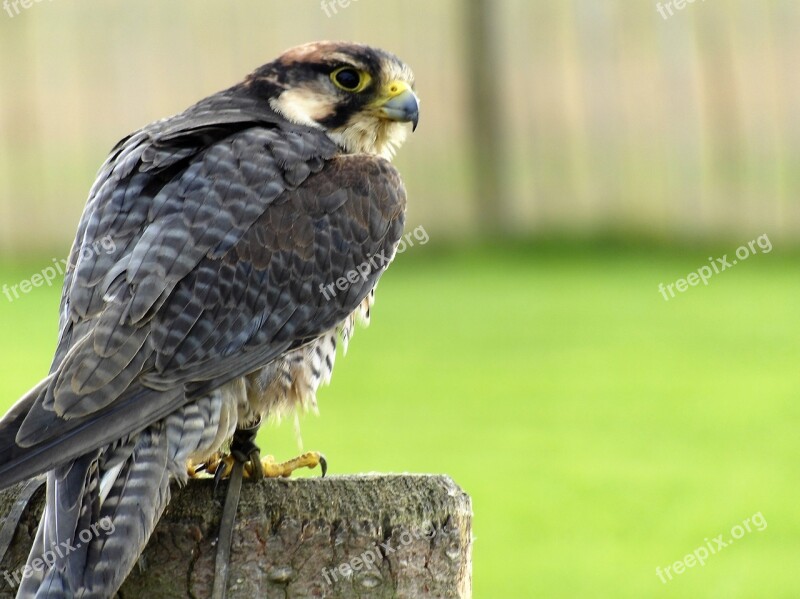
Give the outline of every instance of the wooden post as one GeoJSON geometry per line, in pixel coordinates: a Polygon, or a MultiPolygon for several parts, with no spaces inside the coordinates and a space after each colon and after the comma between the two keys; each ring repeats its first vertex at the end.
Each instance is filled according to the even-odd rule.
{"type": "MultiPolygon", "coordinates": [[[[471,598],[471,499],[449,478],[441,475],[386,475],[336,476],[323,479],[283,479],[244,483],[233,540],[228,598],[233,599],[273,598],[471,598]]],[[[178,597],[209,598],[213,584],[215,544],[226,484],[215,491],[211,480],[193,480],[183,489],[174,488],[171,504],[156,529],[139,563],[120,590],[120,597],[174,598],[178,597]]],[[[0,564],[0,597],[13,597],[13,590],[2,573],[16,571],[24,565],[42,508],[44,492],[40,488],[19,521],[12,544],[0,564]]],[[[0,492],[0,515],[10,512],[21,486],[0,492]]]]}

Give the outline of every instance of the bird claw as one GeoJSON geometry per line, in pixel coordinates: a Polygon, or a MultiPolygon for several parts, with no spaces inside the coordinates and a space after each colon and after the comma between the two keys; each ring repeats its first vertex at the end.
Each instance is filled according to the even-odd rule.
{"type": "Polygon", "coordinates": [[[217,458],[214,463],[207,466],[207,471],[214,476],[214,488],[216,489],[221,481],[226,478],[230,477],[236,460],[233,455],[229,455],[222,457],[219,453],[215,457],[217,458]]]}
{"type": "Polygon", "coordinates": [[[242,464],[242,468],[244,477],[254,479],[288,477],[296,470],[302,468],[308,468],[312,469],[320,465],[323,477],[327,474],[328,462],[320,452],[308,452],[282,463],[276,463],[274,457],[270,455],[261,460],[259,447],[254,443],[259,423],[246,429],[237,429],[232,439],[230,454],[224,455],[218,452],[212,456],[203,464],[196,466],[189,462],[188,467],[190,476],[197,476],[198,472],[204,470],[214,477],[216,487],[220,481],[229,477],[233,471],[235,464],[242,464]]]}
{"type": "Polygon", "coordinates": [[[320,466],[323,478],[327,473],[328,465],[325,456],[318,452],[308,452],[290,460],[280,463],[276,463],[274,457],[270,455],[259,461],[248,461],[245,465],[244,473],[245,477],[256,478],[289,478],[294,471],[303,468],[307,468],[312,469],[320,466]]]}
{"type": "Polygon", "coordinates": [[[206,471],[207,464],[203,463],[195,464],[191,459],[187,463],[187,474],[189,478],[193,479],[202,478],[204,471],[206,471]]]}
{"type": "MultiPolygon", "coordinates": [[[[318,452],[308,452],[285,462],[277,463],[273,456],[269,455],[262,459],[257,451],[252,451],[247,459],[243,461],[244,467],[244,477],[256,480],[263,478],[288,478],[296,470],[303,468],[313,469],[319,466],[323,477],[327,475],[328,463],[324,455],[318,452]]],[[[241,460],[234,454],[224,455],[217,453],[205,463],[191,467],[190,473],[196,476],[200,472],[204,471],[213,476],[216,486],[221,481],[230,477],[234,464],[241,460]]]]}

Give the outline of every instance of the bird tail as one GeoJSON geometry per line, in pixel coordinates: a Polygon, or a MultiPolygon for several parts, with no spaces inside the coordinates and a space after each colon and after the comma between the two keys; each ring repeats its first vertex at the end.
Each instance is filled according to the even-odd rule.
{"type": "Polygon", "coordinates": [[[17,595],[18,599],[66,598],[101,599],[113,596],[134,566],[170,498],[167,432],[163,420],[121,444],[87,454],[48,473],[46,506],[28,562],[29,577],[23,580],[17,595]]]}

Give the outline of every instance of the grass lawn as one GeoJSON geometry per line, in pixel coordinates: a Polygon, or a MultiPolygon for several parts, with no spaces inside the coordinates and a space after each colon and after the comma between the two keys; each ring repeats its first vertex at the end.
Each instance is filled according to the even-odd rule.
{"type": "MultiPolygon", "coordinates": [[[[449,473],[472,496],[475,510],[474,583],[477,598],[584,597],[788,598],[800,596],[800,509],[800,434],[800,308],[800,256],[761,253],[666,302],[658,292],[658,283],[671,283],[733,248],[676,252],[620,246],[546,245],[538,247],[448,251],[416,247],[401,256],[381,283],[370,329],[357,331],[346,358],[338,360],[331,387],[320,391],[321,416],[302,419],[304,447],[326,452],[333,473],[414,471],[449,473]],[[718,552],[664,584],[655,574],[709,542],[718,552]],[[738,524],[760,512],[766,525],[717,550],[712,539],[721,534],[727,542],[738,524]]],[[[59,289],[39,288],[12,303],[0,294],[0,407],[5,408],[46,372],[54,342],[59,289]]],[[[287,422],[261,432],[261,447],[283,459],[297,452],[292,425],[287,422]]],[[[0,268],[0,283],[16,284],[49,264],[48,259],[0,268]]]]}

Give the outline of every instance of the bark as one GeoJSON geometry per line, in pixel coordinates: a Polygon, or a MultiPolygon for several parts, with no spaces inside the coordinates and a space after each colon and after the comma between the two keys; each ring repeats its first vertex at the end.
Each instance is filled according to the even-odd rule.
{"type": "MultiPolygon", "coordinates": [[[[367,475],[306,479],[244,481],[230,559],[229,598],[400,598],[465,598],[471,596],[471,500],[449,477],[428,475],[367,475]]],[[[223,483],[215,493],[211,480],[193,480],[183,489],[173,488],[173,498],[139,562],[118,594],[122,599],[191,597],[196,599],[209,598],[213,584],[216,537],[227,484],[223,483]]],[[[10,548],[0,563],[0,598],[14,595],[3,573],[16,571],[24,565],[42,508],[44,493],[40,488],[20,518],[10,548]]],[[[0,493],[0,515],[10,513],[21,485],[0,493]]]]}

